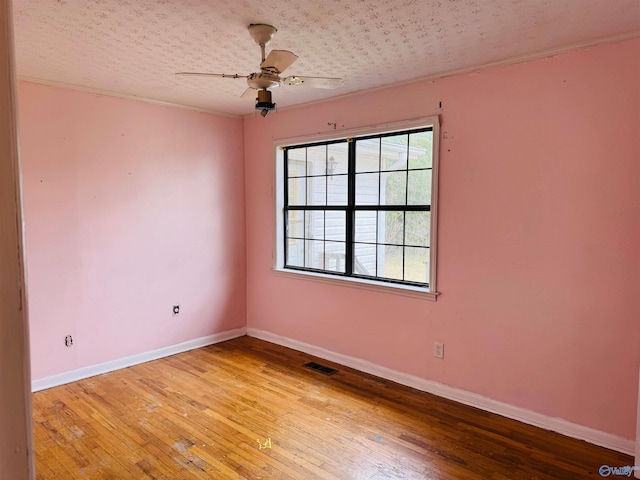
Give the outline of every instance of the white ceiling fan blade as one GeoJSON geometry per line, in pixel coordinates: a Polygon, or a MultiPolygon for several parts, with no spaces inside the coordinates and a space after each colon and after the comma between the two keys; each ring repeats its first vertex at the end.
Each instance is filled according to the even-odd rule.
{"type": "Polygon", "coordinates": [[[344,84],[344,80],[340,78],[314,77],[299,76],[290,76],[285,78],[283,82],[285,85],[310,87],[314,88],[333,89],[340,87],[344,84]]]}
{"type": "Polygon", "coordinates": [[[256,99],[258,90],[250,87],[246,89],[241,96],[241,98],[247,98],[256,99]]]}
{"type": "Polygon", "coordinates": [[[260,67],[264,69],[266,68],[271,69],[275,69],[279,73],[281,73],[297,60],[298,56],[293,53],[289,51],[283,50],[272,50],[261,64],[260,67]]]}
{"type": "Polygon", "coordinates": [[[203,72],[178,72],[174,75],[189,76],[199,76],[210,77],[231,78],[235,79],[242,78],[248,78],[248,75],[230,74],[209,73],[203,72]]]}

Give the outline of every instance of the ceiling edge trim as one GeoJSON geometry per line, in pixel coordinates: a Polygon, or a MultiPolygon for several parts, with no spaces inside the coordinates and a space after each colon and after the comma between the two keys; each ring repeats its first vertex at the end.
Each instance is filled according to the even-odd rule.
{"type": "MultiPolygon", "coordinates": [[[[612,43],[622,42],[640,37],[640,30],[638,30],[612,36],[542,51],[536,52],[507,59],[463,68],[408,80],[402,82],[392,83],[369,89],[356,91],[329,98],[278,108],[279,111],[284,111],[307,107],[313,105],[325,103],[336,100],[339,100],[386,89],[416,83],[436,80],[459,75],[478,73],[485,70],[496,67],[515,65],[532,61],[545,59],[572,52],[612,43]]],[[[252,114],[243,114],[245,118],[253,116],[252,114]]]]}
{"type": "Polygon", "coordinates": [[[62,88],[81,92],[94,94],[129,100],[169,107],[209,114],[225,117],[236,118],[242,118],[244,114],[234,114],[196,107],[158,100],[132,95],[121,94],[105,90],[94,89],[71,84],[67,84],[63,82],[57,82],[17,75],[17,80],[19,81],[54,87],[62,88]]]}

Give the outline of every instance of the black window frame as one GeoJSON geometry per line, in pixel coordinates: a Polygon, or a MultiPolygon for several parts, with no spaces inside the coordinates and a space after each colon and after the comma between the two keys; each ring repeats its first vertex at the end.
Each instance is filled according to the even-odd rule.
{"type": "MultiPolygon", "coordinates": [[[[424,126],[384,132],[284,146],[283,185],[283,198],[282,221],[284,249],[283,268],[287,270],[315,273],[349,279],[354,278],[394,285],[402,285],[430,289],[432,279],[425,283],[363,274],[355,272],[354,263],[355,231],[355,217],[357,211],[402,211],[406,219],[406,212],[415,211],[431,212],[435,200],[432,196],[429,204],[415,205],[407,205],[407,199],[403,205],[380,205],[380,197],[377,205],[357,205],[356,200],[356,172],[356,160],[356,146],[358,141],[427,132],[432,132],[434,138],[437,131],[432,124],[424,126]],[[327,201],[322,205],[289,205],[289,150],[321,146],[325,146],[347,142],[348,148],[347,189],[347,205],[329,205],[327,201]],[[338,211],[345,212],[345,268],[344,272],[287,264],[289,243],[288,229],[289,211],[338,211]]],[[[408,164],[402,171],[408,171],[431,170],[433,183],[435,174],[436,139],[432,144],[432,164],[428,167],[417,169],[409,169],[408,164]]],[[[404,260],[405,256],[404,249],[407,245],[405,234],[403,232],[403,243],[394,245],[388,244],[375,244],[403,247],[403,278],[405,270],[404,260]]],[[[307,179],[317,175],[310,175],[305,170],[305,175],[290,178],[305,178],[305,192],[308,184],[307,179]]],[[[387,172],[379,165],[378,170],[371,172],[381,174],[387,172]]],[[[432,238],[427,247],[431,261],[432,238]]],[[[433,217],[430,217],[428,229],[432,227],[433,217]]],[[[308,240],[304,235],[300,240],[308,240]]],[[[408,185],[405,189],[408,196],[408,185]]],[[[328,176],[326,169],[324,176],[328,176]]],[[[305,222],[303,218],[303,231],[305,222]]]]}

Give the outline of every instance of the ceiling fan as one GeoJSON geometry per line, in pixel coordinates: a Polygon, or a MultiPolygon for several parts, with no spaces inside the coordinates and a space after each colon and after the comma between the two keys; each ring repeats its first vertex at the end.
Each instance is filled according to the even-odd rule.
{"type": "Polygon", "coordinates": [[[280,77],[281,73],[297,60],[298,56],[288,50],[272,50],[265,59],[265,49],[277,31],[275,27],[265,24],[250,24],[248,28],[250,35],[260,47],[262,60],[260,66],[260,71],[247,75],[199,72],[179,72],[175,75],[216,77],[237,79],[245,77],[249,88],[240,96],[244,98],[254,98],[256,102],[255,107],[262,117],[266,117],[268,113],[276,108],[276,104],[272,102],[272,97],[270,89],[283,85],[331,89],[337,88],[343,84],[344,80],[340,78],[312,77],[304,76],[289,76],[285,78],[280,77]]]}

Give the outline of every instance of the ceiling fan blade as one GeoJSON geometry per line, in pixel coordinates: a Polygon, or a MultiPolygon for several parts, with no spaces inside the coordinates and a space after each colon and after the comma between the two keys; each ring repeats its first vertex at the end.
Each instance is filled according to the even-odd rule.
{"type": "Polygon", "coordinates": [[[283,81],[284,85],[310,87],[314,88],[331,89],[337,88],[344,84],[344,80],[340,78],[314,77],[297,76],[288,76],[283,81]]]}
{"type": "Polygon", "coordinates": [[[297,60],[298,56],[293,53],[289,51],[283,50],[272,50],[261,64],[260,67],[264,69],[275,69],[277,73],[281,73],[297,60]]]}
{"type": "Polygon", "coordinates": [[[232,78],[237,79],[240,78],[248,78],[248,75],[230,74],[209,73],[201,72],[178,72],[174,75],[189,76],[200,76],[209,77],[232,78]]]}
{"type": "Polygon", "coordinates": [[[241,96],[241,98],[247,98],[256,99],[258,90],[250,87],[246,89],[241,96]]]}

